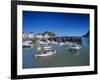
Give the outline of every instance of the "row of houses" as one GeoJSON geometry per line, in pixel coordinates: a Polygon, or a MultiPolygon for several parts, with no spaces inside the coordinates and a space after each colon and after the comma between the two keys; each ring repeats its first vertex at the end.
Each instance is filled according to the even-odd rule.
{"type": "Polygon", "coordinates": [[[22,37],[23,35],[23,39],[30,38],[34,38],[34,33],[32,32],[23,32],[22,37]]]}
{"type": "Polygon", "coordinates": [[[57,37],[52,37],[50,36],[46,33],[41,33],[35,34],[32,32],[24,32],[23,35],[23,41],[30,40],[36,40],[37,39],[42,40],[46,39],[47,40],[59,42],[63,42],[67,41],[74,42],[82,42],[82,37],[74,36],[67,36],[59,37],[55,36],[57,37]]]}
{"type": "Polygon", "coordinates": [[[47,39],[51,37],[50,35],[49,37],[49,35],[45,33],[41,33],[35,34],[32,32],[24,32],[22,35],[24,40],[25,39],[32,39],[36,38],[39,39],[46,38],[47,39]]]}

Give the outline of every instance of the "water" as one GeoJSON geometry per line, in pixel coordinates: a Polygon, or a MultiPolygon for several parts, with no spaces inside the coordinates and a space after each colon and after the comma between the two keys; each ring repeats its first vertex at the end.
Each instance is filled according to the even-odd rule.
{"type": "Polygon", "coordinates": [[[63,46],[53,45],[53,49],[56,49],[57,53],[56,51],[56,54],[46,57],[38,58],[37,58],[33,55],[36,53],[36,49],[34,48],[35,44],[34,46],[33,44],[33,48],[23,48],[23,67],[24,69],[29,68],[38,68],[53,67],[63,67],[67,66],[65,67],[70,66],[88,66],[89,64],[89,42],[88,38],[83,38],[82,41],[82,48],[78,51],[69,51],[67,47],[65,46],[63,46]]]}

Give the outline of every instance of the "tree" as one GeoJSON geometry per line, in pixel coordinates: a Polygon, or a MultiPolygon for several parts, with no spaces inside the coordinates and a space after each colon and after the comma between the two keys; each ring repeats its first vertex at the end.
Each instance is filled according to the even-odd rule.
{"type": "Polygon", "coordinates": [[[50,36],[56,36],[54,32],[46,31],[42,33],[47,34],[50,36]]]}

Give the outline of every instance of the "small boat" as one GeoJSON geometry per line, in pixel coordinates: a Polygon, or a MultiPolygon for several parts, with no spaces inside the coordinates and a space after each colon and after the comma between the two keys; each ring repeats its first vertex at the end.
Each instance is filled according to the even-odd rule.
{"type": "Polygon", "coordinates": [[[61,42],[61,43],[58,44],[60,45],[65,45],[65,44],[61,42]]]}
{"type": "Polygon", "coordinates": [[[22,45],[24,47],[30,47],[30,44],[29,43],[23,42],[22,45]]]}
{"type": "Polygon", "coordinates": [[[42,45],[46,45],[46,42],[44,41],[37,41],[38,44],[42,45]]]}
{"type": "Polygon", "coordinates": [[[56,53],[56,50],[47,50],[44,52],[40,52],[36,54],[35,53],[35,57],[43,57],[50,56],[56,53]]]}
{"type": "Polygon", "coordinates": [[[41,49],[41,47],[38,47],[37,50],[40,51],[41,49]]]}
{"type": "Polygon", "coordinates": [[[53,47],[51,46],[40,46],[36,49],[39,50],[41,50],[43,47],[46,51],[47,50],[51,48],[53,47]]]}
{"type": "Polygon", "coordinates": [[[52,46],[45,46],[42,48],[47,49],[52,48],[52,46]]]}
{"type": "Polygon", "coordinates": [[[59,43],[57,42],[53,42],[51,43],[57,45],[59,43]]]}
{"type": "Polygon", "coordinates": [[[66,47],[67,46],[70,46],[74,44],[71,42],[65,42],[66,47]]]}
{"type": "Polygon", "coordinates": [[[56,50],[52,50],[52,45],[45,43],[47,44],[42,43],[44,44],[38,43],[37,44],[37,54],[36,52],[35,57],[43,57],[52,55],[56,53],[56,50]]]}
{"type": "Polygon", "coordinates": [[[31,47],[32,41],[24,41],[23,43],[22,41],[22,46],[25,47],[31,47]]]}
{"type": "Polygon", "coordinates": [[[69,50],[73,50],[77,51],[81,49],[81,46],[75,43],[75,44],[70,46],[69,49],[69,50]]]}

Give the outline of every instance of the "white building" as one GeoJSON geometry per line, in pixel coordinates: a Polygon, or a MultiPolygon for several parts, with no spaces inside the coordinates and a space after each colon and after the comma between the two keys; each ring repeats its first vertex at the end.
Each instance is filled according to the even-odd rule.
{"type": "Polygon", "coordinates": [[[38,39],[42,39],[43,37],[43,35],[41,34],[37,34],[36,37],[38,39]]]}
{"type": "Polygon", "coordinates": [[[27,33],[23,33],[22,36],[24,39],[27,38],[27,33]]]}
{"type": "Polygon", "coordinates": [[[23,36],[24,39],[30,39],[34,38],[34,36],[33,32],[24,33],[26,32],[24,32],[22,36],[23,36]]]}
{"type": "Polygon", "coordinates": [[[31,31],[28,35],[28,38],[34,38],[34,35],[31,31]]]}
{"type": "Polygon", "coordinates": [[[23,36],[23,39],[31,39],[35,38],[40,39],[47,39],[51,37],[47,34],[45,33],[39,33],[36,35],[32,34],[34,33],[32,32],[25,33],[25,31],[22,36],[23,36]]]}
{"type": "Polygon", "coordinates": [[[36,35],[36,38],[39,39],[47,39],[51,37],[47,34],[41,33],[40,33],[36,35]]]}
{"type": "Polygon", "coordinates": [[[51,37],[47,34],[44,34],[43,38],[47,39],[51,37]]]}

